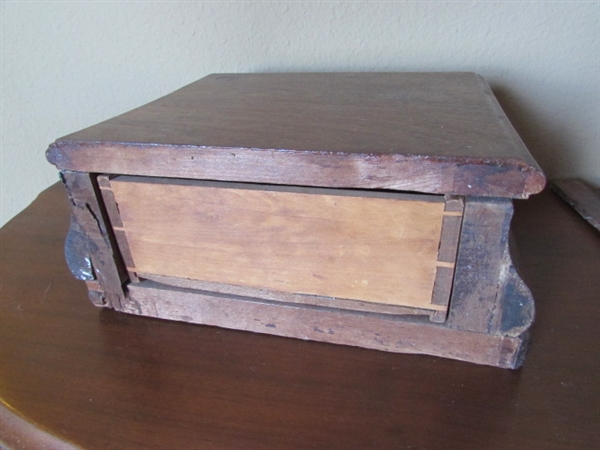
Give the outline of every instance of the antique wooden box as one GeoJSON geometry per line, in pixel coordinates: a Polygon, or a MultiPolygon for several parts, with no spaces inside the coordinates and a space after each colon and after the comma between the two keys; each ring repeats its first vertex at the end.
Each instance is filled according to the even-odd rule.
{"type": "Polygon", "coordinates": [[[541,191],[546,179],[502,111],[484,79],[472,73],[311,73],[307,74],[214,74],[142,107],[54,142],[46,156],[60,170],[72,204],[72,222],[66,245],[67,263],[76,277],[86,281],[92,303],[128,313],[396,352],[421,353],[510,368],[521,365],[534,313],[533,299],[512,264],[508,240],[513,201],[541,191]]]}

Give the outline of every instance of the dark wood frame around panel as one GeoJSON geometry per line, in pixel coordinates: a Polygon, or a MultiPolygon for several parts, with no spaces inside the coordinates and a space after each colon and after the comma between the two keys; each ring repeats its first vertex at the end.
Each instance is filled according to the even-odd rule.
{"type": "Polygon", "coordinates": [[[177,285],[177,280],[145,280],[137,274],[129,255],[125,236],[120,234],[117,205],[103,205],[113,201],[107,186],[108,176],[100,175],[96,184],[94,175],[66,171],[63,175],[73,205],[76,231],[82,233],[86,245],[68,249],[72,253],[83,252],[79,259],[91,258],[95,280],[87,280],[91,298],[95,304],[129,313],[251,331],[376,349],[385,351],[430,354],[514,369],[521,364],[528,340],[527,331],[533,320],[533,299],[513,267],[508,248],[508,234],[512,211],[512,200],[506,199],[468,197],[464,199],[464,213],[462,221],[458,220],[463,206],[462,198],[448,197],[442,233],[453,232],[457,238],[448,240],[448,247],[440,246],[439,260],[449,264],[440,268],[436,285],[448,284],[449,272],[455,271],[457,281],[444,289],[448,294],[452,288],[447,319],[445,314],[429,313],[430,319],[418,316],[422,311],[374,305],[345,309],[356,305],[342,302],[332,307],[325,299],[282,297],[267,297],[255,291],[226,289],[219,292],[202,289],[210,287],[190,284],[177,285]],[[449,261],[456,250],[456,265],[452,268],[449,261]]]}

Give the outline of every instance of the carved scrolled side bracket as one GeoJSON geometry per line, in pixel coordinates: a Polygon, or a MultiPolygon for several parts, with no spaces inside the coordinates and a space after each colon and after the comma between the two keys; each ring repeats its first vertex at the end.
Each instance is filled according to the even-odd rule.
{"type": "Polygon", "coordinates": [[[506,249],[506,273],[503,284],[498,292],[498,303],[500,307],[497,313],[496,323],[498,328],[498,332],[509,339],[516,338],[519,344],[517,348],[513,348],[509,345],[503,349],[504,363],[507,367],[515,369],[522,365],[529,349],[531,336],[530,329],[535,319],[535,303],[531,292],[519,274],[514,262],[518,264],[518,257],[515,246],[511,243],[506,249]]]}
{"type": "Polygon", "coordinates": [[[529,335],[528,331],[534,320],[534,300],[529,290],[515,269],[509,248],[509,234],[513,211],[512,201],[508,199],[497,199],[473,197],[466,199],[465,210],[456,266],[455,278],[447,324],[451,328],[497,336],[506,337],[502,366],[516,369],[522,362],[528,345],[529,335]]]}
{"type": "Polygon", "coordinates": [[[69,231],[65,243],[65,258],[70,271],[76,279],[84,281],[91,281],[96,280],[92,264],[91,256],[93,252],[91,242],[80,226],[74,214],[72,214],[71,218],[69,231]]]}
{"type": "Polygon", "coordinates": [[[65,254],[69,268],[74,276],[78,279],[86,281],[90,299],[94,305],[111,307],[120,309],[123,301],[124,294],[121,282],[120,272],[115,261],[119,261],[118,252],[112,242],[102,208],[98,202],[96,192],[97,188],[93,175],[85,173],[62,171],[61,178],[67,189],[72,208],[71,226],[65,244],[65,254]]]}
{"type": "Polygon", "coordinates": [[[500,291],[502,308],[499,320],[499,331],[503,334],[509,336],[519,336],[530,328],[535,318],[535,305],[530,291],[517,273],[515,268],[511,265],[509,270],[509,274],[503,289],[500,291]]]}

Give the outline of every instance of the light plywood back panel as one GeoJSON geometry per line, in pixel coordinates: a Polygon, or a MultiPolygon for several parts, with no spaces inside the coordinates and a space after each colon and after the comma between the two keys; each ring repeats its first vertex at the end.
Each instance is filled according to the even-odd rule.
{"type": "Polygon", "coordinates": [[[110,181],[136,272],[301,294],[308,294],[445,311],[446,306],[431,304],[445,205],[443,197],[307,188],[296,188],[135,177],[118,177],[110,181]]]}

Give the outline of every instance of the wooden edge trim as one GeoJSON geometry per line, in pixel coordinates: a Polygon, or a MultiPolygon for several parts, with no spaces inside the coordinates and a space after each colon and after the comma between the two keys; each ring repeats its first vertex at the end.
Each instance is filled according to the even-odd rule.
{"type": "Polygon", "coordinates": [[[431,304],[444,307],[445,315],[440,312],[431,316],[431,320],[435,322],[443,322],[446,318],[452,290],[454,278],[456,260],[464,210],[464,201],[462,197],[454,196],[446,196],[446,203],[442,221],[442,227],[438,252],[438,260],[436,263],[436,273],[433,290],[431,304]]]}
{"type": "Polygon", "coordinates": [[[435,311],[430,317],[430,321],[436,323],[444,323],[447,317],[447,308],[443,309],[445,310],[439,311],[435,311]]]}
{"type": "Polygon", "coordinates": [[[446,215],[452,215],[449,213],[460,213],[458,215],[463,215],[464,211],[464,199],[462,196],[450,195],[445,195],[445,201],[446,199],[444,213],[446,215]]]}
{"type": "Polygon", "coordinates": [[[507,367],[513,369],[517,369],[522,366],[529,351],[531,339],[531,335],[528,330],[516,338],[506,336],[503,341],[501,352],[500,365],[503,367],[507,367]]]}
{"type": "Polygon", "coordinates": [[[135,265],[125,232],[116,201],[110,185],[110,179],[108,175],[98,175],[97,178],[102,198],[109,220],[109,225],[112,229],[114,234],[117,246],[123,260],[130,281],[139,281],[135,268],[135,265]]]}
{"type": "Polygon", "coordinates": [[[221,181],[194,179],[185,179],[141,176],[121,175],[110,178],[116,182],[167,185],[188,186],[209,187],[223,189],[237,189],[257,191],[270,191],[302,194],[370,198],[388,199],[395,200],[431,202],[439,203],[444,201],[444,197],[440,195],[417,193],[396,192],[375,190],[370,190],[358,188],[334,188],[279,184],[252,183],[232,181],[221,181]]]}
{"type": "Polygon", "coordinates": [[[131,282],[140,280],[136,274],[137,272],[135,265],[129,246],[127,238],[124,230],[114,230],[115,237],[128,274],[131,282]]]}
{"type": "Polygon", "coordinates": [[[438,305],[447,309],[453,282],[454,272],[454,266],[449,267],[441,266],[437,267],[431,304],[433,305],[438,305]]]}
{"type": "Polygon", "coordinates": [[[361,301],[348,299],[327,297],[313,295],[289,293],[244,286],[238,286],[221,283],[196,280],[142,273],[138,273],[142,284],[147,280],[162,285],[166,290],[170,287],[200,291],[204,293],[231,295],[238,297],[253,298],[276,302],[324,307],[331,308],[394,315],[419,315],[430,316],[442,307],[433,304],[431,309],[426,309],[395,305],[361,301]]]}
{"type": "Polygon", "coordinates": [[[462,215],[444,215],[442,221],[442,226],[439,249],[438,250],[438,265],[446,266],[450,264],[454,265],[456,258],[462,223],[462,215]]]}
{"type": "Polygon", "coordinates": [[[110,182],[107,175],[97,175],[97,181],[101,191],[102,198],[104,202],[107,213],[109,217],[112,228],[123,229],[123,226],[113,192],[110,186],[110,182]]]}
{"type": "Polygon", "coordinates": [[[51,434],[37,426],[23,417],[16,411],[2,400],[0,400],[0,448],[10,450],[78,450],[80,448],[51,434]]]}
{"type": "Polygon", "coordinates": [[[256,183],[306,185],[341,188],[378,189],[427,193],[522,198],[541,191],[545,178],[534,162],[515,157],[493,159],[418,155],[414,154],[358,153],[272,149],[206,147],[200,146],[66,140],[60,140],[50,145],[46,153],[47,160],[61,170],[160,177],[252,182],[256,183]],[[168,157],[170,163],[158,165],[141,164],[141,161],[164,160],[168,157]]]}
{"type": "Polygon", "coordinates": [[[114,175],[110,175],[102,174],[97,176],[97,180],[99,188],[102,190],[102,189],[106,189],[111,190],[110,181],[111,178],[114,178],[114,175]]]}
{"type": "Polygon", "coordinates": [[[129,288],[129,294],[122,311],[133,314],[282,336],[331,343],[347,345],[398,353],[425,354],[507,368],[514,368],[514,361],[518,353],[520,337],[508,337],[460,330],[433,323],[424,318],[407,316],[402,318],[323,308],[313,306],[272,304],[256,300],[241,301],[226,295],[217,296],[205,293],[176,291],[155,286],[132,284],[129,288]]]}

